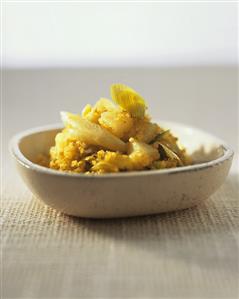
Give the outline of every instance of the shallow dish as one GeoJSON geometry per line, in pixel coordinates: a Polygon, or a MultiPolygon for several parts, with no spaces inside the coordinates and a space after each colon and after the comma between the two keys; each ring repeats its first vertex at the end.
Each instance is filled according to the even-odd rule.
{"type": "Polygon", "coordinates": [[[58,125],[53,125],[32,129],[16,135],[11,141],[10,147],[19,172],[25,182],[34,195],[50,206],[69,215],[96,218],[107,218],[154,214],[192,207],[212,195],[223,183],[229,171],[233,156],[233,151],[219,139],[201,130],[177,123],[159,121],[162,127],[171,129],[172,133],[176,135],[192,156],[195,164],[190,166],[160,170],[151,170],[134,172],[98,175],[73,174],[49,169],[35,164],[37,155],[41,153],[48,153],[49,149],[54,143],[54,137],[62,127],[58,125]]]}

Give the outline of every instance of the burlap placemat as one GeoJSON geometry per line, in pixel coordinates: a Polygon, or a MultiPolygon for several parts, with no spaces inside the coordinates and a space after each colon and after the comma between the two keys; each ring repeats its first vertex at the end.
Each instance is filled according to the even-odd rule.
{"type": "Polygon", "coordinates": [[[2,205],[1,215],[3,232],[2,239],[3,266],[2,287],[2,298],[185,298],[238,298],[238,253],[237,236],[239,223],[238,218],[238,184],[236,175],[231,175],[217,193],[198,207],[182,211],[154,216],[150,216],[115,220],[88,220],[66,216],[46,206],[32,197],[29,191],[24,191],[14,197],[6,193],[2,205]]]}

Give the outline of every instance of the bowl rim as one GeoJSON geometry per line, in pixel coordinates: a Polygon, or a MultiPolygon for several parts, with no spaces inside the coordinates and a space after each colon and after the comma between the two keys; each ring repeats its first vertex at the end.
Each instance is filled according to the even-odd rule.
{"type": "Polygon", "coordinates": [[[233,158],[234,153],[232,149],[222,140],[211,134],[199,128],[181,123],[170,121],[161,120],[160,123],[169,124],[175,125],[190,129],[199,131],[202,133],[210,135],[215,140],[222,145],[224,153],[222,156],[214,160],[209,161],[192,165],[165,169],[153,170],[145,170],[125,172],[100,174],[92,174],[76,173],[51,169],[37,164],[32,162],[24,156],[19,147],[20,142],[23,138],[33,134],[38,133],[45,131],[49,131],[61,129],[63,128],[63,125],[59,123],[40,126],[25,130],[17,134],[12,137],[9,143],[9,150],[14,159],[24,167],[44,174],[61,176],[65,177],[80,178],[94,178],[98,179],[105,178],[112,178],[127,177],[147,175],[147,176],[152,175],[175,174],[184,172],[190,172],[203,170],[208,168],[217,166],[229,159],[233,158]]]}

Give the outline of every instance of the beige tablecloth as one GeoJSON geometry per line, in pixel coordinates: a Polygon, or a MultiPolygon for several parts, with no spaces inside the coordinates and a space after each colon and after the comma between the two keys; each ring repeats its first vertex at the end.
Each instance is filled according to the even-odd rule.
{"type": "Polygon", "coordinates": [[[91,71],[9,71],[4,78],[4,145],[5,152],[3,158],[3,196],[1,204],[2,237],[1,284],[2,298],[67,298],[190,298],[238,298],[239,273],[238,238],[239,218],[238,207],[238,176],[236,176],[238,165],[234,163],[234,169],[223,186],[210,198],[198,207],[183,211],[153,216],[114,220],[87,220],[65,216],[49,208],[34,198],[19,178],[11,164],[7,149],[7,143],[12,134],[30,127],[56,121],[58,117],[58,111],[63,109],[75,111],[76,107],[82,108],[78,98],[83,102],[85,98],[95,99],[97,95],[102,95],[113,78],[145,87],[145,95],[150,91],[155,91],[149,98],[156,99],[158,82],[161,82],[162,105],[158,108],[157,101],[152,100],[150,104],[164,115],[171,114],[170,106],[174,98],[187,101],[187,113],[172,112],[171,118],[180,121],[175,117],[182,115],[185,121],[197,126],[202,120],[199,109],[202,105],[204,120],[205,129],[216,133],[235,147],[238,136],[235,129],[236,94],[235,71],[226,69],[172,71],[154,70],[145,72],[117,70],[91,71]],[[79,96],[79,81],[82,85],[81,93],[85,90],[88,81],[101,88],[93,95],[89,86],[87,94],[79,96]],[[217,115],[216,120],[228,114],[228,121],[220,122],[213,121],[208,117],[213,110],[217,115]],[[231,104],[224,105],[226,100],[231,100],[231,104]],[[204,93],[197,93],[198,88],[204,93]]]}
{"type": "Polygon", "coordinates": [[[3,275],[2,280],[3,298],[165,298],[237,298],[238,292],[238,249],[237,245],[238,219],[238,188],[236,176],[231,175],[221,189],[213,196],[198,207],[179,212],[159,215],[127,219],[111,220],[87,220],[66,216],[59,213],[39,202],[27,191],[23,191],[14,198],[4,198],[2,207],[3,235],[2,241],[3,255],[3,275]]]}

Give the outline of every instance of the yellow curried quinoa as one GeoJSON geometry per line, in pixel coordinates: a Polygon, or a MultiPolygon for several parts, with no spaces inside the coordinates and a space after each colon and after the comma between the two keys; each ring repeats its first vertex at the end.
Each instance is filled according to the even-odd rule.
{"type": "Polygon", "coordinates": [[[78,115],[66,112],[60,112],[65,128],[55,136],[55,145],[50,148],[49,157],[40,157],[39,164],[61,171],[68,171],[78,173],[112,173],[126,171],[160,169],[178,167],[191,164],[190,158],[186,153],[185,149],[178,144],[177,139],[169,130],[165,130],[157,124],[151,122],[149,116],[145,114],[147,108],[144,100],[134,89],[122,84],[113,84],[111,87],[111,96],[114,102],[110,100],[103,98],[97,101],[93,107],[88,104],[83,110],[81,115],[78,115]]]}

